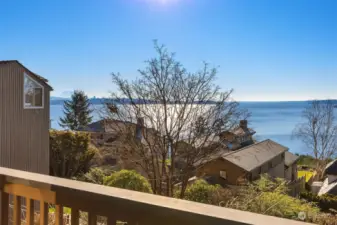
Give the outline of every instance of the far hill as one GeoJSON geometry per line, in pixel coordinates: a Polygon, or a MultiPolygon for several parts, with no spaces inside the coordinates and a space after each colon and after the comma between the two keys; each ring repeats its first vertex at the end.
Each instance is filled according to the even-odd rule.
{"type": "MultiPolygon", "coordinates": [[[[89,100],[91,104],[95,105],[99,105],[110,101],[122,104],[130,104],[130,100],[128,99],[115,100],[107,98],[90,98],[89,100]]],[[[64,101],[71,99],[70,98],[52,97],[51,96],[50,104],[53,105],[61,105],[65,102],[64,101]]],[[[140,100],[133,100],[137,103],[135,104],[160,104],[159,102],[148,100],[144,100],[138,99],[140,100]]],[[[217,102],[209,102],[207,103],[202,103],[205,104],[214,104],[217,102]]],[[[195,104],[202,104],[199,102],[195,102],[195,104]]],[[[173,102],[172,103],[173,105],[173,102]]]]}

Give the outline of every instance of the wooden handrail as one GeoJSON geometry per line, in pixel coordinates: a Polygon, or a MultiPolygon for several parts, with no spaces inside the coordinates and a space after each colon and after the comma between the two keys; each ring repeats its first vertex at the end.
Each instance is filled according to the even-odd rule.
{"type": "Polygon", "coordinates": [[[6,203],[8,206],[8,194],[11,194],[41,201],[41,224],[45,223],[45,219],[46,202],[55,204],[56,224],[61,224],[62,216],[62,207],[68,207],[74,209],[71,213],[74,218],[70,219],[74,224],[78,224],[79,210],[88,212],[89,224],[96,224],[97,215],[107,217],[110,224],[115,224],[117,220],[125,221],[131,224],[160,225],[171,224],[192,225],[210,224],[215,225],[220,224],[222,225],[257,224],[261,225],[266,224],[279,225],[283,224],[292,225],[303,225],[306,223],[247,212],[182,200],[149,194],[121,189],[49,176],[5,168],[0,167],[1,193],[1,224],[6,224],[6,207],[6,203]]]}

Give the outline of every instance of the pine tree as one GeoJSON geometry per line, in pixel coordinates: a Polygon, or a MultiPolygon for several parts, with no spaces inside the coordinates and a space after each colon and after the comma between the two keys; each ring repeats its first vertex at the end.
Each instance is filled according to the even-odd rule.
{"type": "Polygon", "coordinates": [[[65,115],[64,117],[60,119],[59,125],[64,128],[71,130],[77,130],[82,127],[87,126],[92,121],[92,117],[90,114],[93,112],[90,108],[90,103],[88,98],[83,91],[77,90],[75,90],[71,97],[71,100],[65,101],[64,104],[64,109],[63,111],[65,115]]]}

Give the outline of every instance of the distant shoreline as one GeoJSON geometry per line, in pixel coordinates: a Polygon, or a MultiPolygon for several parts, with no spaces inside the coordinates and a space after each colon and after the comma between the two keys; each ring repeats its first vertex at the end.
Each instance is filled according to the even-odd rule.
{"type": "MultiPolygon", "coordinates": [[[[290,103],[288,104],[295,103],[307,103],[313,101],[311,100],[304,100],[302,101],[237,101],[240,103],[244,103],[251,104],[255,103],[264,104],[271,104],[276,103],[274,104],[281,103],[290,103]]],[[[92,105],[98,105],[103,104],[112,100],[108,98],[91,98],[89,100],[92,105]]],[[[65,101],[70,99],[66,98],[51,97],[50,104],[51,105],[62,105],[64,102],[65,101]]],[[[138,104],[161,104],[154,101],[148,101],[144,102],[143,100],[136,100],[134,101],[138,104]]],[[[127,104],[131,103],[130,102],[128,99],[124,99],[123,98],[122,103],[127,104]]],[[[207,103],[202,103],[205,104],[214,104],[217,102],[209,102],[207,103]]],[[[333,99],[330,100],[334,101],[336,105],[337,104],[337,100],[333,99]]],[[[195,102],[195,104],[198,104],[198,102],[195,102]]]]}

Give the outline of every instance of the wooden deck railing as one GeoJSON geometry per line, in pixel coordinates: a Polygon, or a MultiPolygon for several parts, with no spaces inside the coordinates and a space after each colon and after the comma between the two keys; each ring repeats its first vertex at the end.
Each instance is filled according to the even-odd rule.
{"type": "Polygon", "coordinates": [[[39,203],[39,220],[38,224],[44,225],[48,224],[48,205],[53,205],[55,209],[54,216],[55,220],[53,224],[60,225],[64,225],[63,207],[67,207],[71,208],[71,224],[76,225],[80,224],[80,212],[87,212],[87,224],[92,225],[103,224],[98,221],[99,216],[103,216],[106,220],[105,224],[110,225],[116,225],[116,221],[125,221],[129,225],[137,224],[152,225],[166,225],[170,224],[175,225],[215,225],[219,224],[224,225],[254,224],[263,225],[304,225],[305,223],[267,216],[225,208],[202,204],[132,191],[64,179],[0,167],[0,178],[1,198],[0,221],[1,225],[6,225],[10,223],[14,225],[19,225],[23,224],[34,225],[34,211],[37,211],[33,204],[39,203]],[[23,205],[25,205],[25,217],[23,222],[22,214],[23,205]],[[8,209],[11,202],[12,210],[8,209]],[[21,201],[25,198],[25,204],[21,201]]]}

